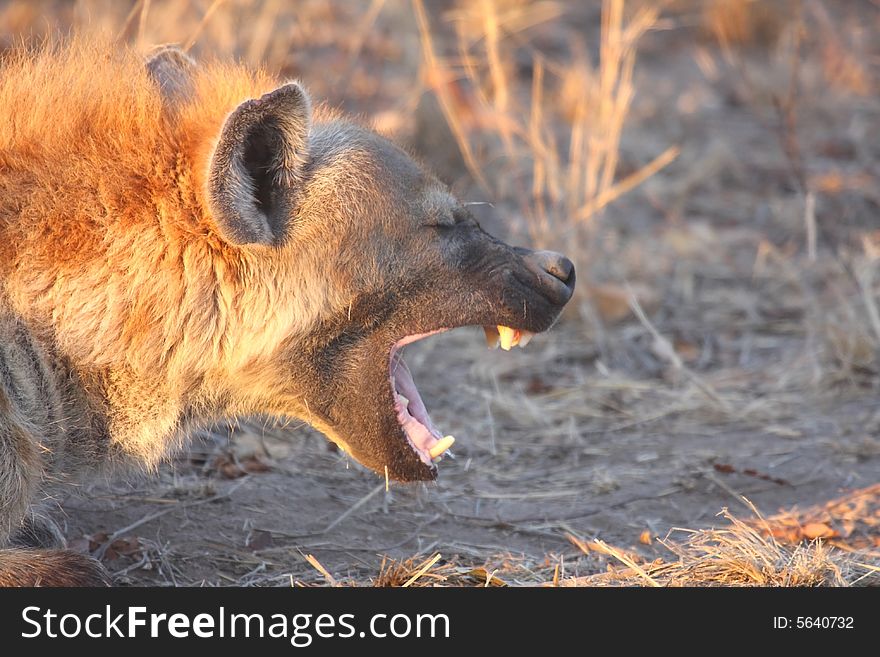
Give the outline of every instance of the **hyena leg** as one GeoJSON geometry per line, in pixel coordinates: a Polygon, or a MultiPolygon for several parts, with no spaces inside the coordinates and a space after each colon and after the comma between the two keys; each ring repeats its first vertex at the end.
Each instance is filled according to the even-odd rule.
{"type": "MultiPolygon", "coordinates": [[[[0,549],[0,586],[96,586],[109,584],[109,579],[101,564],[87,556],[65,550],[49,550],[17,549],[12,546],[45,542],[51,544],[62,538],[57,530],[47,529],[46,523],[36,520],[40,516],[28,515],[27,510],[41,476],[40,464],[34,439],[7,414],[0,413],[0,546],[10,546],[10,549],[0,549]]],[[[0,405],[6,400],[0,395],[0,405]]]]}
{"type": "Polygon", "coordinates": [[[1,388],[0,391],[0,547],[8,544],[10,537],[20,529],[31,501],[35,495],[37,486],[41,478],[41,464],[35,439],[14,416],[1,388]]]}
{"type": "Polygon", "coordinates": [[[63,549],[67,547],[67,543],[61,530],[51,517],[42,511],[31,509],[24,517],[18,529],[10,536],[8,543],[10,547],[53,549],[63,549]]]}

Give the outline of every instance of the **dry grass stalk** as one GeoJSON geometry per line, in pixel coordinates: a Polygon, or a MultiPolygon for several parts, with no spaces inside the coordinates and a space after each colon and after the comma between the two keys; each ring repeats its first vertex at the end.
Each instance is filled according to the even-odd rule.
{"type": "Polygon", "coordinates": [[[318,560],[314,555],[310,554],[304,556],[306,561],[322,575],[327,580],[330,585],[336,587],[340,585],[337,581],[318,560]]]}
{"type": "Polygon", "coordinates": [[[205,27],[212,16],[224,1],[225,0],[214,0],[205,12],[201,20],[192,34],[184,46],[184,51],[189,51],[193,46],[201,35],[205,27]]]}
{"type": "Polygon", "coordinates": [[[436,553],[434,556],[426,560],[419,568],[401,587],[405,588],[409,587],[434,566],[441,557],[441,553],[436,553]]]}
{"type": "Polygon", "coordinates": [[[857,274],[858,284],[861,292],[864,305],[868,315],[869,323],[874,333],[878,345],[880,345],[880,316],[874,291],[874,279],[877,260],[866,256],[865,260],[858,269],[857,274]]]}
{"type": "Polygon", "coordinates": [[[431,586],[443,584],[457,568],[451,564],[436,565],[441,558],[440,552],[431,557],[416,564],[416,557],[403,560],[396,560],[383,558],[377,577],[373,580],[373,587],[398,587],[431,586]]]}
{"type": "Polygon", "coordinates": [[[482,173],[470,146],[465,129],[454,107],[455,102],[449,85],[452,79],[447,68],[436,58],[429,22],[423,5],[422,0],[412,0],[418,24],[422,46],[425,74],[425,81],[435,94],[439,102],[443,113],[460,149],[466,165],[474,178],[483,189],[489,191],[489,185],[482,173]]]}
{"type": "Polygon", "coordinates": [[[685,365],[670,342],[663,336],[659,332],[650,321],[642,308],[634,291],[630,288],[628,303],[634,314],[651,335],[653,340],[653,347],[656,354],[664,360],[670,363],[676,371],[681,372],[689,380],[720,409],[728,413],[732,411],[731,407],[725,400],[721,398],[711,385],[685,365]]]}
{"type": "Polygon", "coordinates": [[[671,566],[665,574],[669,585],[692,584],[754,586],[844,586],[848,584],[843,572],[840,555],[821,541],[817,541],[790,546],[781,545],[771,536],[734,516],[724,509],[721,515],[732,524],[728,529],[683,530],[690,535],[681,545],[668,539],[661,542],[679,558],[679,562],[671,566]]]}
{"type": "Polygon", "coordinates": [[[147,18],[149,14],[150,4],[150,0],[143,0],[143,2],[139,17],[138,30],[136,39],[138,44],[142,46],[144,42],[144,36],[147,23],[147,18]]]}
{"type": "Polygon", "coordinates": [[[534,54],[530,95],[517,94],[517,82],[510,74],[520,30],[558,16],[555,6],[543,3],[499,11],[495,0],[487,0],[449,14],[458,34],[459,65],[437,57],[422,0],[413,0],[422,42],[424,78],[435,94],[470,173],[487,194],[502,195],[502,181],[531,176],[531,195],[518,194],[532,240],[541,245],[548,240],[551,226],[555,234],[568,234],[579,225],[588,226],[593,216],[674,160],[679,151],[672,146],[623,180],[616,180],[620,141],[634,93],[633,75],[639,39],[658,22],[658,9],[644,4],[625,19],[624,0],[604,0],[599,61],[594,69],[584,53],[568,67],[546,62],[540,54],[534,54]],[[489,185],[484,169],[498,161],[499,153],[486,138],[496,135],[505,158],[506,175],[492,177],[496,185],[489,185]],[[558,86],[562,91],[562,103],[556,98],[546,99],[558,86]],[[567,125],[567,135],[559,141],[559,125],[567,125]]]}
{"type": "Polygon", "coordinates": [[[588,544],[572,535],[568,535],[568,539],[587,554],[591,550],[611,556],[625,565],[633,572],[640,577],[649,585],[653,587],[661,587],[662,585],[658,582],[640,566],[636,562],[634,558],[623,551],[616,548],[598,539],[588,544]]]}

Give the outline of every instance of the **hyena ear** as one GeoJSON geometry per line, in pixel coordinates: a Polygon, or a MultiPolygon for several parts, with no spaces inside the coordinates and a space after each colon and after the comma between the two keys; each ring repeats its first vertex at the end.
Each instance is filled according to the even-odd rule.
{"type": "Polygon", "coordinates": [[[190,97],[193,92],[193,79],[196,68],[196,63],[188,54],[175,45],[170,44],[155,47],[146,58],[146,67],[149,74],[158,85],[163,97],[168,103],[173,105],[190,97]]]}
{"type": "Polygon", "coordinates": [[[245,101],[228,116],[223,127],[210,164],[207,192],[209,208],[220,231],[227,240],[236,244],[276,244],[284,238],[289,224],[293,199],[301,176],[311,118],[311,102],[306,92],[296,83],[289,83],[257,99],[245,101]]]}

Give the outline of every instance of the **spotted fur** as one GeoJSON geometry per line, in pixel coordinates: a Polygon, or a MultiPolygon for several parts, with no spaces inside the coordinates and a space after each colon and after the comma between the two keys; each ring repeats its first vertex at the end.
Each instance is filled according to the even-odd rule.
{"type": "Polygon", "coordinates": [[[103,43],[76,38],[35,51],[6,55],[0,71],[0,546],[31,546],[0,551],[0,584],[104,583],[100,566],[72,553],[34,550],[56,534],[33,526],[33,501],[102,464],[130,463],[149,470],[183,441],[193,425],[239,414],[260,413],[295,416],[310,422],[366,466],[404,481],[434,478],[437,469],[419,460],[395,419],[387,365],[391,347],[401,337],[464,324],[517,326],[534,332],[549,328],[570,296],[575,277],[568,261],[560,273],[526,250],[514,249],[482,232],[463,206],[403,151],[373,132],[312,103],[301,85],[221,61],[197,64],[175,47],[161,47],[147,58],[103,43]]]}

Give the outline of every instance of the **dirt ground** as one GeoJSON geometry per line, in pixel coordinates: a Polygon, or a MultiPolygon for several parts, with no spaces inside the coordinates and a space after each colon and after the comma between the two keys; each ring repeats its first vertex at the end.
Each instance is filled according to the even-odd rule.
{"type": "MultiPolygon", "coordinates": [[[[461,575],[460,583],[480,583],[488,572],[507,584],[533,584],[605,572],[606,556],[577,548],[570,538],[605,541],[649,561],[674,558],[659,541],[675,528],[725,527],[722,508],[741,518],[755,518],[745,496],[763,516],[813,505],[880,482],[880,265],[880,142],[880,40],[880,9],[875,2],[732,2],[665,2],[656,26],[641,39],[633,83],[636,92],[620,144],[617,178],[626,177],[672,145],[681,149],[674,161],[594,216],[587,235],[556,224],[539,236],[544,244],[571,253],[578,267],[579,291],[560,324],[521,351],[488,351],[480,330],[466,327],[407,347],[407,359],[436,425],[457,438],[454,459],[445,458],[435,485],[390,485],[333,450],[319,434],[297,422],[246,419],[196,435],[192,451],[175,457],[155,475],[102,479],[58,500],[66,535],[74,548],[99,552],[119,583],[139,585],[275,585],[373,582],[388,559],[418,564],[435,555],[461,575]]],[[[369,21],[340,12],[287,57],[272,59],[276,40],[240,55],[265,58],[285,75],[300,77],[316,94],[374,121],[418,151],[468,199],[494,203],[473,207],[488,228],[515,241],[526,242],[528,214],[493,165],[491,143],[476,144],[487,173],[501,180],[489,193],[473,183],[428,89],[408,92],[418,78],[419,38],[409,3],[388,2],[369,21]],[[368,25],[353,59],[332,56],[335,36],[352,25],[368,25]],[[332,76],[313,68],[325,56],[332,76]]],[[[515,33],[513,77],[526,94],[534,76],[534,53],[565,63],[581,40],[595,57],[601,3],[560,3],[561,15],[515,33]]],[[[877,563],[880,553],[879,511],[843,533],[840,543],[860,563],[877,563]]],[[[453,2],[427,4],[440,46],[453,2]]],[[[148,23],[143,41],[175,40],[148,23]]]]}
{"type": "MultiPolygon", "coordinates": [[[[565,576],[588,575],[600,566],[569,543],[568,534],[634,548],[646,557],[666,554],[661,546],[639,544],[641,532],[662,537],[673,527],[695,528],[725,524],[715,516],[725,506],[741,518],[753,515],[739,498],[743,494],[763,512],[818,503],[877,481],[880,447],[876,439],[880,418],[875,393],[816,395],[795,391],[785,412],[756,421],[730,417],[707,422],[693,392],[689,403],[653,384],[592,376],[543,392],[573,406],[570,419],[548,421],[541,412],[542,395],[524,391],[515,382],[565,371],[588,354],[571,354],[576,333],[564,327],[529,346],[534,355],[487,352],[473,330],[434,339],[410,359],[440,424],[458,437],[455,460],[445,460],[437,484],[384,488],[384,482],[331,451],[323,438],[308,428],[260,429],[250,423],[233,431],[233,442],[201,443],[202,450],[161,470],[160,477],[134,483],[91,486],[88,496],[63,500],[70,537],[122,531],[107,567],[124,572],[121,582],[140,584],[280,584],[322,581],[322,576],[303,558],[311,553],[337,580],[364,583],[377,576],[383,559],[439,554],[454,564],[485,568],[511,584],[549,581],[548,570],[562,562],[565,576]],[[228,480],[259,463],[271,469],[228,480]],[[201,464],[222,453],[220,470],[201,464]],[[748,470],[777,479],[773,481],[742,473],[748,470]],[[625,404],[632,394],[648,398],[625,404]]],[[[736,387],[748,388],[746,377],[736,387]]]]}

